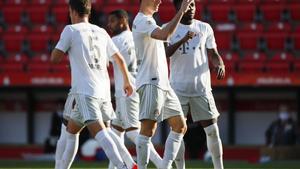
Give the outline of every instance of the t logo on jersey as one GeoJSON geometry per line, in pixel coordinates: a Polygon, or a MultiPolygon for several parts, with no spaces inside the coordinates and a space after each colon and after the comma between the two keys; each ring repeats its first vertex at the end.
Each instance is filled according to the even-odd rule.
{"type": "Polygon", "coordinates": [[[184,43],[183,42],[182,47],[179,48],[180,52],[182,49],[182,54],[187,54],[187,50],[189,50],[189,42],[188,41],[184,43]]]}

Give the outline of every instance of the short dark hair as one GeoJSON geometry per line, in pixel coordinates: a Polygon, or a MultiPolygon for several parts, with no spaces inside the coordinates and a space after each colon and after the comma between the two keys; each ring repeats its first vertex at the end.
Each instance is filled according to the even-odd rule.
{"type": "Polygon", "coordinates": [[[129,19],[128,14],[125,10],[118,9],[120,10],[115,10],[109,13],[109,15],[113,15],[120,19],[122,18],[126,19],[127,23],[128,21],[128,17],[129,19]]]}
{"type": "Polygon", "coordinates": [[[69,0],[69,5],[71,9],[76,11],[80,17],[83,17],[85,15],[90,15],[91,11],[91,0],[69,0]]]}

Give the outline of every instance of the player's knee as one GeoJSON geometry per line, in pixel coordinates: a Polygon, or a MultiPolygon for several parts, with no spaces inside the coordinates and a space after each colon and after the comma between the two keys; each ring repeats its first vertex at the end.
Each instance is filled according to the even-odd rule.
{"type": "Polygon", "coordinates": [[[187,130],[187,128],[186,123],[178,123],[172,127],[172,130],[175,132],[185,134],[187,130]]]}

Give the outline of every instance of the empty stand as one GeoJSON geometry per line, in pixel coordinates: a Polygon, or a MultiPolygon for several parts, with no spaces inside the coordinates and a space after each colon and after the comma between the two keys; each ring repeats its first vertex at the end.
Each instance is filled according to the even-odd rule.
{"type": "Polygon", "coordinates": [[[300,21],[300,11],[299,13],[300,9],[300,4],[298,0],[298,3],[292,4],[289,5],[290,16],[292,21],[300,21]]]}
{"type": "Polygon", "coordinates": [[[267,26],[266,27],[266,31],[269,32],[277,33],[281,33],[286,32],[284,33],[290,32],[292,31],[292,27],[291,24],[287,23],[279,22],[274,22],[272,23],[267,26]]]}
{"type": "Polygon", "coordinates": [[[68,7],[67,5],[63,6],[65,5],[61,6],[54,6],[52,10],[52,13],[54,17],[56,25],[57,24],[67,24],[69,22],[68,7]]]}
{"type": "Polygon", "coordinates": [[[229,50],[231,49],[232,39],[232,34],[227,32],[225,32],[215,31],[215,37],[218,49],[221,50],[229,50]]]}
{"type": "Polygon", "coordinates": [[[13,5],[4,5],[2,8],[2,13],[4,18],[4,22],[7,24],[19,24],[23,22],[23,14],[24,6],[20,5],[17,6],[13,5]]]}
{"type": "Polygon", "coordinates": [[[238,5],[234,5],[233,7],[236,17],[237,21],[247,22],[251,22],[254,21],[256,13],[256,6],[253,4],[236,4],[238,5]]]}
{"type": "Polygon", "coordinates": [[[31,5],[25,9],[25,11],[27,14],[31,23],[40,24],[46,24],[47,22],[47,18],[49,11],[49,7],[46,5],[31,5]]]}
{"type": "Polygon", "coordinates": [[[3,37],[4,47],[5,51],[13,53],[18,53],[22,52],[25,36],[22,34],[4,34],[3,37]]]}
{"type": "Polygon", "coordinates": [[[262,35],[260,34],[262,33],[256,32],[251,33],[247,32],[240,32],[237,34],[237,38],[239,45],[240,49],[243,50],[256,50],[258,47],[259,41],[262,35]]]}
{"type": "Polygon", "coordinates": [[[265,39],[267,44],[268,49],[277,50],[284,50],[285,48],[286,40],[288,36],[288,34],[284,32],[282,33],[265,33],[264,36],[265,39]]]}
{"type": "Polygon", "coordinates": [[[253,22],[245,22],[247,23],[243,23],[238,26],[237,32],[242,33],[242,34],[245,33],[254,33],[252,32],[262,33],[264,30],[264,26],[262,24],[253,22]]]}
{"type": "Polygon", "coordinates": [[[27,36],[27,41],[29,42],[30,50],[34,52],[48,52],[49,46],[49,41],[50,37],[49,35],[32,33],[27,36]]]}
{"type": "Polygon", "coordinates": [[[294,35],[293,33],[291,37],[293,38],[294,48],[294,49],[299,50],[300,50],[300,36],[299,31],[297,34],[295,31],[294,35]]]}
{"type": "Polygon", "coordinates": [[[281,4],[264,4],[260,6],[260,9],[263,14],[263,17],[265,21],[277,21],[277,22],[282,20],[282,15],[283,11],[285,8],[286,7],[281,4]]]}
{"type": "Polygon", "coordinates": [[[223,52],[222,51],[221,56],[224,62],[226,70],[226,72],[231,73],[236,71],[236,64],[238,63],[239,59],[239,57],[237,53],[225,52],[223,52]]]}
{"type": "Polygon", "coordinates": [[[209,12],[210,18],[212,21],[217,22],[229,22],[229,15],[231,10],[231,6],[225,3],[226,4],[212,4],[207,7],[209,12]]]}

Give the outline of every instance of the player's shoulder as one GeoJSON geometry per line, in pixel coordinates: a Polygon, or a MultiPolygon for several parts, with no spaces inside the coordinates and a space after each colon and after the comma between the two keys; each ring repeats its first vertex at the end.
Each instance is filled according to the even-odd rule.
{"type": "Polygon", "coordinates": [[[193,20],[194,24],[195,24],[199,26],[206,27],[211,27],[209,23],[195,19],[193,20]]]}

